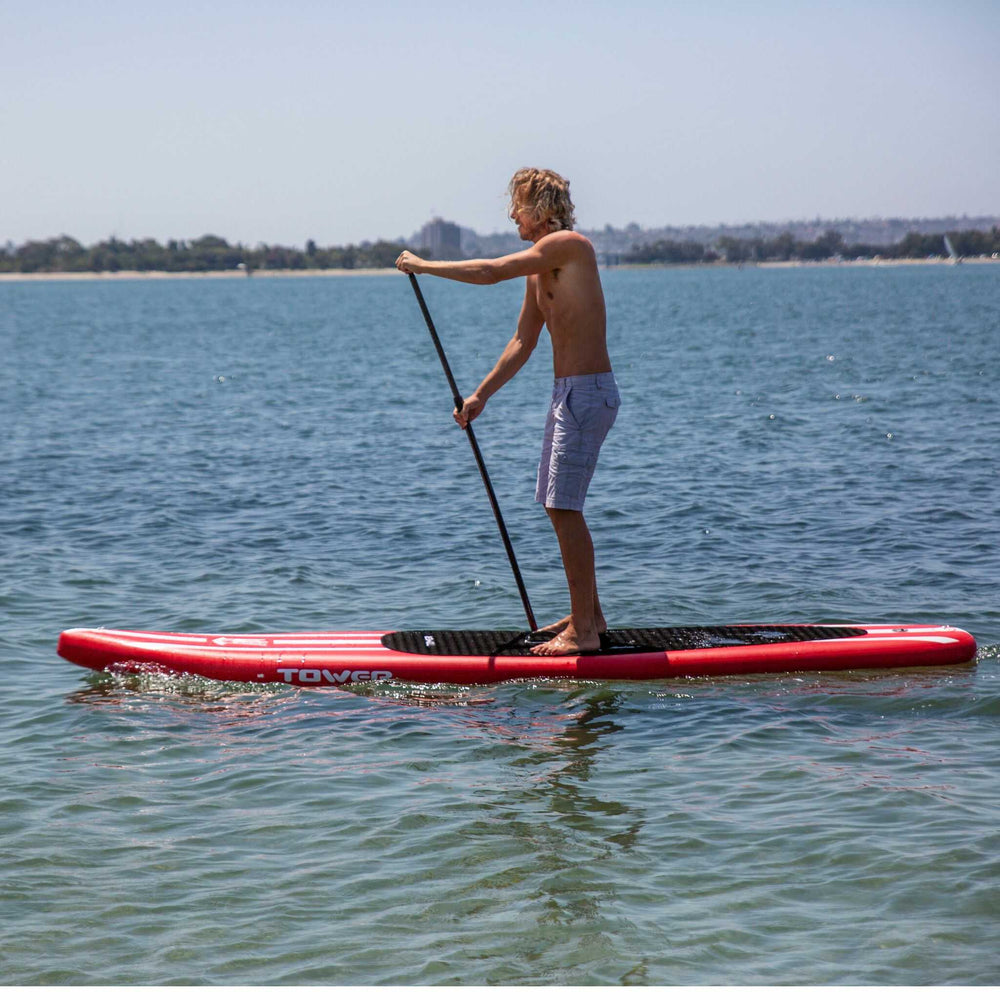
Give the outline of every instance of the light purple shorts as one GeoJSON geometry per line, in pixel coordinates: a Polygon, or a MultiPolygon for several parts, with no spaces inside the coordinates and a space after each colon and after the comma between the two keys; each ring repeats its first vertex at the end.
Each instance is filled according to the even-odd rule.
{"type": "Polygon", "coordinates": [[[615,421],[620,404],[619,390],[612,372],[598,374],[564,377],[555,380],[545,431],[541,459],[539,466],[535,499],[548,508],[582,510],[599,452],[605,438],[615,421]]]}

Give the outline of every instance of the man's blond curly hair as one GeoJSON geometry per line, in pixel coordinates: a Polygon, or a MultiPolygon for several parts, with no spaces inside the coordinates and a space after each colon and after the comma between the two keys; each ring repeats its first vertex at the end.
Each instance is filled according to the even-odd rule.
{"type": "Polygon", "coordinates": [[[574,206],[570,198],[569,182],[553,170],[534,168],[523,168],[514,174],[508,186],[509,208],[512,213],[517,206],[523,207],[534,213],[537,219],[549,222],[555,230],[572,230],[575,223],[574,206]]]}

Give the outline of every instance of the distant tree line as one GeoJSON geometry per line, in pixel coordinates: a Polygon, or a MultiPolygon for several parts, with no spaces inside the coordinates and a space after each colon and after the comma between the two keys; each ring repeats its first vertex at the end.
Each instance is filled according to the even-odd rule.
{"type": "MultiPolygon", "coordinates": [[[[164,246],[152,239],[123,241],[113,237],[87,248],[68,235],[0,248],[0,272],[34,273],[43,272],[102,272],[135,271],[195,272],[235,270],[294,270],[391,268],[405,245],[386,241],[322,248],[310,239],[304,249],[262,244],[252,248],[210,234],[191,241],[169,240],[164,246]]],[[[802,241],[788,231],[772,237],[739,238],[723,235],[708,245],[694,240],[662,240],[636,245],[620,258],[623,263],[652,264],[733,263],[867,258],[906,259],[948,255],[943,235],[912,232],[894,245],[848,244],[840,233],[830,228],[813,241],[802,241]]],[[[988,230],[955,231],[947,234],[958,257],[1000,254],[1000,226],[988,230]]],[[[415,251],[428,257],[427,248],[415,251]]]]}
{"type": "Polygon", "coordinates": [[[404,245],[383,241],[338,247],[319,248],[313,240],[308,241],[304,250],[263,244],[251,249],[241,244],[232,245],[219,236],[209,235],[190,241],[169,240],[164,246],[152,239],[124,241],[113,238],[86,248],[70,236],[63,236],[43,241],[30,241],[20,246],[0,246],[0,272],[103,272],[136,271],[199,272],[244,268],[249,271],[262,270],[356,269],[392,267],[404,245]]]}
{"type": "MultiPolygon", "coordinates": [[[[722,260],[732,263],[778,261],[872,258],[905,259],[948,256],[943,234],[929,235],[912,232],[897,243],[888,246],[858,243],[848,244],[838,231],[830,229],[813,241],[797,240],[790,231],[771,238],[737,238],[725,235],[709,245],[693,241],[660,240],[644,245],[634,245],[630,253],[622,256],[624,263],[709,263],[722,260]]],[[[957,255],[961,257],[988,256],[1000,253],[1000,228],[994,227],[989,231],[972,230],[947,233],[957,255]]]]}

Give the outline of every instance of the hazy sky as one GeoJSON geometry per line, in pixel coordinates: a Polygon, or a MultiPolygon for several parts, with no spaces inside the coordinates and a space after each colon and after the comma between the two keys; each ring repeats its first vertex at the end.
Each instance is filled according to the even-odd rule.
{"type": "Polygon", "coordinates": [[[505,182],[523,165],[550,166],[570,178],[580,227],[668,225],[823,218],[1000,214],[1000,2],[994,0],[791,2],[641,2],[634,0],[481,3],[210,0],[35,0],[0,0],[0,243],[70,234],[87,244],[106,238],[192,238],[211,232],[233,241],[328,245],[410,235],[435,213],[486,233],[505,229],[505,182]]]}

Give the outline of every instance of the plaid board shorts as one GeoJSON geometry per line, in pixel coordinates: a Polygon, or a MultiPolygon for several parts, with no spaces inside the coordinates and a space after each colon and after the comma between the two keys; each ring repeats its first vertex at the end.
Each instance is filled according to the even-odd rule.
{"type": "Polygon", "coordinates": [[[535,499],[548,508],[582,510],[600,449],[617,416],[620,405],[620,395],[613,372],[574,376],[555,379],[538,471],[535,499]]]}

